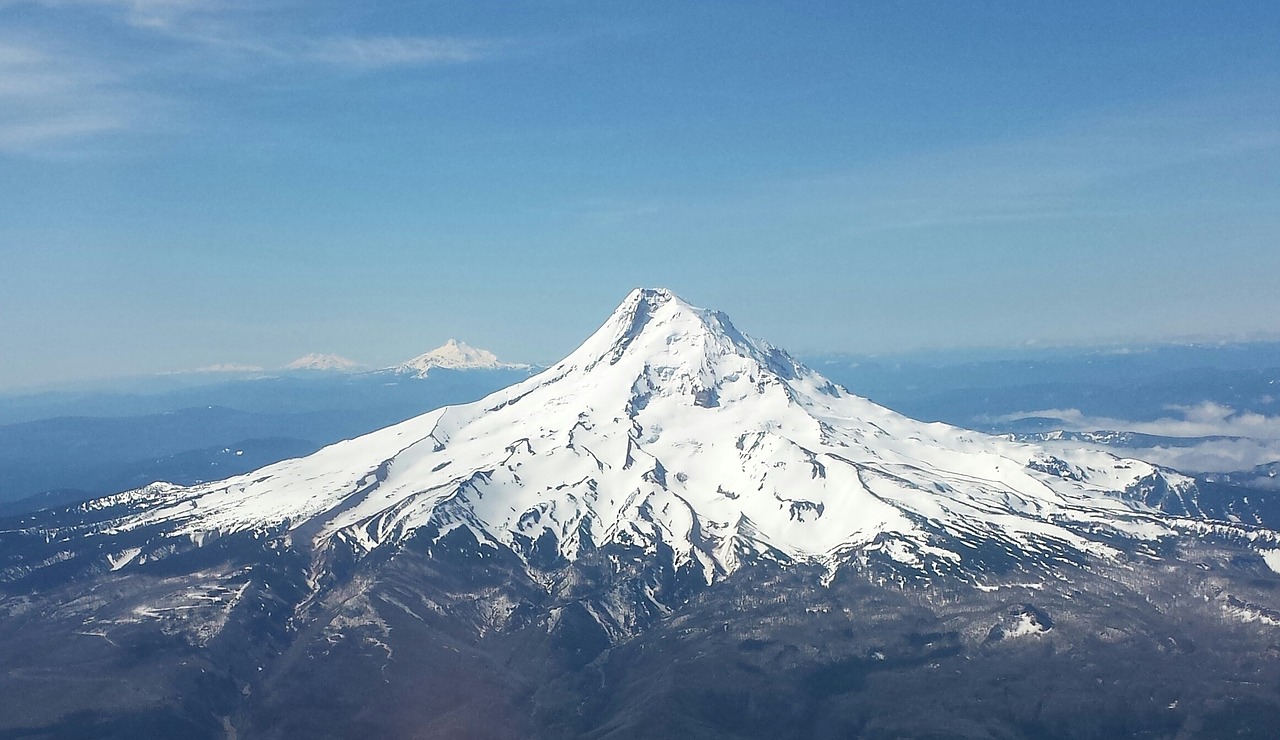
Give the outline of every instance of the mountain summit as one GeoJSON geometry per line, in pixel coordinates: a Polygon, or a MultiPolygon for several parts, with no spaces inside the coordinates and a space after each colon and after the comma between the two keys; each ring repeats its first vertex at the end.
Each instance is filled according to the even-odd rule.
{"type": "Polygon", "coordinates": [[[388,369],[394,372],[413,375],[420,378],[426,377],[432,368],[441,368],[455,370],[484,369],[523,369],[529,366],[520,364],[500,362],[491,351],[472,347],[463,342],[451,338],[443,345],[388,369]]]}
{"type": "Polygon", "coordinates": [[[309,353],[298,358],[287,364],[283,369],[288,370],[328,371],[347,372],[355,371],[360,368],[360,363],[345,357],[333,354],[309,353]]]}
{"type": "Polygon", "coordinates": [[[546,370],[473,403],[449,407],[228,480],[188,487],[163,483],[0,524],[0,695],[23,697],[0,715],[0,733],[23,736],[388,737],[1083,737],[1268,732],[1280,721],[1275,631],[1280,624],[1280,535],[1267,529],[1162,511],[1197,512],[1195,481],[1143,462],[1085,450],[1062,454],[941,424],[915,421],[847,392],[778,349],[740,333],[723,314],[695,307],[666,290],[636,290],[576,351],[546,370]]]}

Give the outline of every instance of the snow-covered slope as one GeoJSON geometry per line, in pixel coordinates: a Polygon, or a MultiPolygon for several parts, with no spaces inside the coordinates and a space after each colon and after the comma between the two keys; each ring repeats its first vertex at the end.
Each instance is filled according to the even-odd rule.
{"type": "Polygon", "coordinates": [[[1161,515],[1143,502],[1153,491],[1172,497],[1194,485],[1189,479],[1138,461],[1087,450],[1056,457],[1039,448],[940,424],[914,421],[839,388],[776,348],[739,333],[723,314],[693,307],[666,290],[636,290],[599,330],[564,360],[534,377],[470,404],[439,409],[409,421],[226,481],[188,488],[160,484],[91,503],[95,507],[124,506],[132,512],[92,535],[103,538],[144,531],[161,533],[127,562],[144,561],[179,538],[197,543],[240,530],[288,532],[294,543],[319,555],[336,549],[359,557],[420,533],[436,539],[459,527],[528,561],[559,555],[571,561],[589,549],[611,544],[644,548],[712,581],[758,558],[822,563],[833,570],[852,560],[874,559],[923,572],[979,573],[1000,559],[1046,564],[1094,556],[1108,558],[1123,548],[1179,532],[1219,532],[1274,548],[1272,532],[1161,515]]]}
{"type": "Polygon", "coordinates": [[[505,368],[520,369],[527,368],[527,365],[501,362],[493,353],[483,349],[479,349],[450,338],[444,345],[388,369],[394,372],[413,375],[417,377],[425,377],[432,368],[442,368],[456,370],[485,369],[501,369],[505,368]]]}

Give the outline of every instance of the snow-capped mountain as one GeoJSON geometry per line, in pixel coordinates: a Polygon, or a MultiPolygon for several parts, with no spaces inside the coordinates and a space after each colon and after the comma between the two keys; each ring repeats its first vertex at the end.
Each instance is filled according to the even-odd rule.
{"type": "Polygon", "coordinates": [[[434,349],[388,369],[393,372],[421,377],[425,377],[433,367],[454,370],[490,369],[526,369],[528,365],[502,362],[490,351],[476,348],[455,339],[449,339],[445,344],[434,349]]]}
{"type": "MultiPolygon", "coordinates": [[[[226,481],[188,488],[161,484],[101,500],[94,507],[130,506],[138,512],[90,536],[111,539],[135,531],[157,532],[133,557],[159,557],[178,537],[199,544],[231,533],[285,529],[295,540],[304,531],[312,552],[342,551],[360,558],[427,530],[438,538],[459,527],[528,561],[550,556],[573,561],[587,548],[615,545],[669,553],[675,567],[691,569],[709,583],[759,556],[836,568],[853,560],[878,559],[924,573],[963,572],[976,580],[999,563],[1050,563],[1059,559],[1115,558],[1122,548],[1183,533],[1229,532],[1229,526],[1166,516],[1146,504],[1156,490],[1162,498],[1192,493],[1195,481],[1149,464],[1086,450],[1051,455],[1039,448],[948,426],[914,421],[840,389],[776,348],[741,334],[722,314],[693,307],[665,290],[636,290],[594,335],[563,361],[521,383],[470,404],[439,409],[409,421],[226,481]]],[[[1244,529],[1234,534],[1266,547],[1277,546],[1271,532],[1244,529]]],[[[456,358],[479,354],[455,344],[456,358]]]]}
{"type": "Polygon", "coordinates": [[[266,370],[262,366],[238,363],[217,363],[214,364],[191,369],[159,373],[163,375],[202,374],[213,375],[222,374],[231,375],[241,375],[262,373],[266,370]]]}
{"type": "Polygon", "coordinates": [[[314,353],[309,353],[298,358],[287,364],[284,369],[289,370],[303,370],[348,372],[356,370],[361,367],[360,363],[348,358],[334,354],[314,353]]]}
{"type": "Polygon", "coordinates": [[[812,737],[955,735],[958,727],[973,737],[1171,735],[1179,728],[1271,728],[1280,716],[1275,631],[1280,624],[1280,535],[1266,528],[1219,520],[1194,505],[1196,483],[1170,470],[1092,450],[1059,451],[902,416],[836,386],[778,349],[740,333],[723,314],[694,307],[665,290],[637,290],[573,353],[546,370],[475,402],[449,407],[227,480],[187,487],[161,484],[0,523],[0,694],[26,697],[0,731],[130,736],[164,727],[181,736],[812,737]]]}

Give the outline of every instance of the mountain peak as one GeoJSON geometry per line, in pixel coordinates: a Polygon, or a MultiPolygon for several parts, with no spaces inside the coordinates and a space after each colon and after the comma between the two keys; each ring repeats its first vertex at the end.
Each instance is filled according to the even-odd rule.
{"type": "MultiPolygon", "coordinates": [[[[818,377],[781,350],[739,332],[723,313],[694,306],[669,290],[660,288],[640,288],[632,291],[596,332],[557,366],[564,369],[575,367],[590,370],[599,366],[632,365],[637,372],[648,373],[659,367],[666,380],[682,377],[703,388],[741,375],[745,366],[728,358],[742,358],[765,374],[791,380],[803,375],[818,377]]],[[[831,388],[830,384],[819,378],[821,387],[831,388]]]]}
{"type": "Polygon", "coordinates": [[[398,365],[390,369],[400,373],[413,374],[419,377],[425,377],[432,368],[442,368],[455,370],[470,369],[515,369],[528,367],[525,365],[502,362],[490,351],[474,347],[451,337],[445,344],[398,365]]]}
{"type": "Polygon", "coordinates": [[[655,306],[663,304],[674,300],[683,303],[687,303],[672,291],[668,289],[659,287],[657,288],[637,288],[632,291],[624,302],[624,304],[633,301],[643,301],[655,306]]]}
{"type": "Polygon", "coordinates": [[[334,354],[314,353],[309,353],[285,365],[285,370],[311,370],[334,371],[350,371],[359,368],[359,363],[345,357],[334,354]]]}

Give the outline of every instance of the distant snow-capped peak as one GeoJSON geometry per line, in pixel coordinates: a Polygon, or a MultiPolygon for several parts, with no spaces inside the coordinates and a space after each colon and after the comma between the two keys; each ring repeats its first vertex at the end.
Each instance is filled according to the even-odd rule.
{"type": "Polygon", "coordinates": [[[305,370],[338,371],[344,372],[358,369],[362,366],[357,362],[348,358],[334,354],[309,353],[285,365],[285,370],[305,370]]]}
{"type": "Polygon", "coordinates": [[[455,370],[468,369],[501,369],[505,368],[516,369],[527,368],[527,365],[502,362],[490,351],[473,347],[465,343],[451,338],[443,345],[391,368],[395,372],[425,377],[432,368],[442,368],[455,370]]]}
{"type": "Polygon", "coordinates": [[[262,366],[238,363],[218,363],[210,365],[188,369],[158,373],[162,375],[184,375],[207,374],[211,375],[218,374],[229,374],[227,375],[261,373],[266,370],[262,366]]]}

